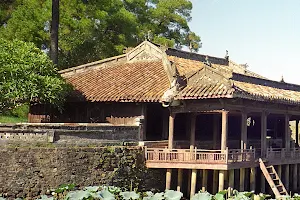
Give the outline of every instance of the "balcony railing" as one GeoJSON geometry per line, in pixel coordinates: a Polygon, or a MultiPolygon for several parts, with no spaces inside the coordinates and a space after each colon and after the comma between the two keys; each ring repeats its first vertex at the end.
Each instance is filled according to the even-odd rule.
{"type": "Polygon", "coordinates": [[[267,149],[266,158],[271,161],[274,160],[299,160],[300,162],[300,148],[292,148],[288,149],[284,148],[269,148],[267,149]]]}
{"type": "Polygon", "coordinates": [[[162,162],[175,163],[182,163],[205,164],[226,164],[231,163],[240,162],[255,161],[255,149],[247,149],[243,150],[239,149],[214,150],[194,149],[193,150],[187,149],[178,149],[156,148],[146,148],[145,152],[146,154],[146,158],[147,162],[157,162],[164,163],[162,162]]]}

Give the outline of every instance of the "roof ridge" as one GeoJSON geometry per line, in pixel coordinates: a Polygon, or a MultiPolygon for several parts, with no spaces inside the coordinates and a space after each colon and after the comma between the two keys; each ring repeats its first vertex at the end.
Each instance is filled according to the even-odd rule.
{"type": "Polygon", "coordinates": [[[71,72],[77,73],[75,72],[83,69],[84,70],[88,68],[92,67],[96,65],[108,62],[115,60],[118,61],[119,58],[126,57],[126,54],[122,54],[117,56],[107,58],[93,62],[92,62],[85,64],[69,68],[65,69],[59,71],[59,73],[63,75],[63,74],[71,72]]]}
{"type": "Polygon", "coordinates": [[[190,60],[194,60],[202,62],[205,62],[206,57],[208,57],[209,61],[213,64],[229,65],[229,61],[228,59],[219,57],[213,56],[206,54],[201,54],[193,52],[189,52],[182,50],[180,50],[172,48],[168,48],[166,51],[166,54],[170,56],[176,56],[182,58],[188,59],[190,60]]]}
{"type": "Polygon", "coordinates": [[[289,90],[293,90],[298,89],[300,92],[300,85],[289,83],[276,81],[274,80],[266,79],[258,77],[249,76],[244,74],[241,74],[233,72],[233,75],[231,79],[234,81],[247,82],[255,84],[267,86],[277,88],[289,90]],[[266,83],[270,83],[271,84],[266,84],[266,83]],[[272,85],[273,84],[275,85],[272,85]]]}

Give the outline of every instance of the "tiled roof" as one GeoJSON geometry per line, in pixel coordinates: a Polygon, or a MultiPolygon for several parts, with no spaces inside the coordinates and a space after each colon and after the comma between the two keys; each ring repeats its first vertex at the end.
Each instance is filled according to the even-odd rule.
{"type": "Polygon", "coordinates": [[[80,91],[87,101],[106,101],[129,102],[155,102],[159,101],[163,94],[169,87],[170,83],[163,67],[162,61],[136,61],[138,62],[124,63],[109,67],[90,70],[66,77],[67,81],[74,86],[75,90],[80,91]]]}
{"type": "Polygon", "coordinates": [[[255,100],[266,101],[273,101],[282,103],[293,104],[299,104],[300,102],[300,91],[294,90],[285,89],[281,88],[273,87],[262,85],[247,82],[235,81],[233,86],[234,90],[235,91],[233,96],[235,97],[244,98],[255,100]]]}
{"type": "Polygon", "coordinates": [[[187,79],[187,86],[180,91],[175,99],[195,99],[218,98],[242,98],[255,100],[262,101],[268,101],[287,104],[300,104],[300,86],[296,85],[278,82],[239,74],[232,73],[231,77],[225,76],[221,74],[210,68],[206,67],[204,71],[204,68],[197,73],[187,79]]]}
{"type": "Polygon", "coordinates": [[[76,94],[82,96],[89,101],[96,101],[135,102],[159,102],[166,91],[170,88],[170,84],[174,79],[181,80],[180,91],[176,91],[175,99],[183,100],[188,99],[229,98],[243,98],[262,101],[273,101],[290,104],[300,104],[300,86],[273,81],[268,80],[261,76],[250,71],[246,67],[234,63],[227,58],[220,58],[193,53],[172,49],[162,50],[158,46],[146,41],[126,54],[62,71],[61,72],[68,82],[74,86],[76,94]],[[175,72],[174,68],[175,66],[181,77],[174,77],[175,72]],[[208,60],[209,64],[205,64],[208,60]]]}
{"type": "Polygon", "coordinates": [[[193,60],[191,60],[174,56],[168,56],[168,60],[174,63],[175,63],[176,67],[178,71],[181,76],[189,74],[189,73],[197,71],[203,68],[205,65],[204,63],[199,61],[193,60]]]}
{"type": "Polygon", "coordinates": [[[191,85],[187,85],[182,91],[181,90],[177,98],[178,99],[197,99],[216,98],[232,98],[233,89],[221,83],[216,83],[212,84],[206,83],[208,84],[191,85]]]}
{"type": "Polygon", "coordinates": [[[186,52],[174,49],[170,49],[166,51],[166,52],[168,56],[168,60],[174,63],[175,63],[176,67],[178,71],[181,76],[188,76],[192,73],[202,69],[204,67],[209,65],[205,64],[206,61],[206,57],[207,57],[211,67],[214,69],[224,73],[231,73],[233,72],[253,77],[261,78],[265,78],[249,70],[244,66],[239,64],[234,63],[233,61],[222,58],[213,57],[189,52],[186,52]]]}

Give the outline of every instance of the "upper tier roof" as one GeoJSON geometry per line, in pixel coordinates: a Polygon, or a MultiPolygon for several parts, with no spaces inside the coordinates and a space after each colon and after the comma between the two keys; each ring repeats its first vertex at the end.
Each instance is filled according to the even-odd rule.
{"type": "Polygon", "coordinates": [[[181,100],[196,99],[219,98],[242,98],[261,101],[276,102],[286,104],[300,104],[300,86],[269,80],[255,73],[250,71],[242,65],[238,65],[227,58],[220,58],[193,53],[162,47],[149,42],[145,41],[127,53],[122,55],[83,65],[67,69],[60,71],[63,77],[74,86],[77,96],[83,97],[83,100],[103,102],[111,101],[118,102],[160,102],[163,95],[171,87],[176,99],[181,100]]]}

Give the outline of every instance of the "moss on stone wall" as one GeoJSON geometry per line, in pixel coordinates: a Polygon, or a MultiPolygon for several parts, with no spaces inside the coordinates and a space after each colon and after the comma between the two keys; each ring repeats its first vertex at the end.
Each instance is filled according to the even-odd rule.
{"type": "Polygon", "coordinates": [[[47,193],[49,189],[55,188],[64,183],[73,183],[80,187],[105,184],[109,185],[113,185],[129,189],[131,186],[140,190],[149,190],[154,188],[162,191],[164,187],[163,170],[150,170],[145,167],[144,152],[142,148],[114,147],[66,147],[56,148],[46,147],[44,148],[4,148],[0,150],[0,193],[12,198],[21,197],[25,197],[29,198],[38,196],[47,193]]]}

